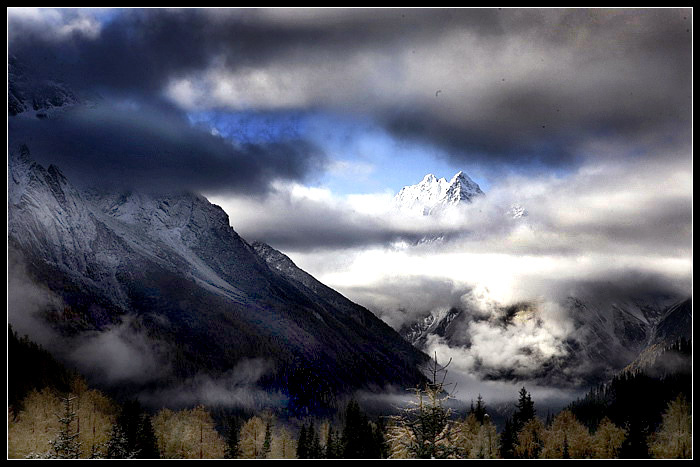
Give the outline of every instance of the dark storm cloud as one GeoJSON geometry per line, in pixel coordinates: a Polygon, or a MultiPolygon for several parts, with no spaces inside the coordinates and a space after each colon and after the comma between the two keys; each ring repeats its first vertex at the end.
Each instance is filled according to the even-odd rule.
{"type": "Polygon", "coordinates": [[[252,215],[233,210],[237,228],[247,239],[264,241],[284,251],[292,249],[305,251],[326,250],[383,245],[398,241],[417,243],[434,232],[418,231],[389,225],[376,218],[344,210],[319,202],[304,200],[291,200],[282,193],[280,198],[269,199],[262,204],[264,212],[255,212],[254,204],[246,207],[252,215]]]}
{"type": "MultiPolygon", "coordinates": [[[[445,10],[412,11],[392,10],[340,10],[337,17],[329,10],[308,10],[307,21],[293,21],[296,15],[302,20],[304,12],[275,10],[280,15],[264,10],[227,10],[195,9],[177,10],[155,9],[123,9],[103,25],[97,38],[77,32],[60,36],[46,33],[44,24],[15,19],[10,14],[10,55],[15,55],[42,76],[51,76],[77,86],[101,89],[126,89],[157,93],[171,77],[194,71],[203,71],[214,59],[222,60],[228,68],[255,66],[292,56],[301,60],[319,51],[325,54],[347,53],[348,49],[369,48],[402,41],[405,34],[415,38],[428,37],[440,29],[467,26],[486,32],[497,26],[494,10],[479,10],[468,13],[445,10]]],[[[65,10],[64,14],[69,17],[72,10],[65,10]]]]}
{"type": "Polygon", "coordinates": [[[321,166],[324,158],[318,149],[303,141],[292,141],[236,145],[199,127],[194,127],[178,112],[162,106],[151,106],[143,104],[117,105],[104,103],[91,107],[77,106],[46,119],[38,119],[30,115],[20,115],[9,120],[10,145],[25,143],[38,160],[56,164],[70,176],[83,183],[105,187],[115,185],[120,188],[176,189],[205,190],[212,193],[229,192],[261,193],[268,189],[268,184],[277,178],[302,180],[308,172],[321,166]]]}
{"type": "MultiPolygon", "coordinates": [[[[635,156],[650,148],[689,148],[691,85],[691,10],[684,9],[380,9],[206,10],[148,10],[121,10],[105,23],[96,37],[76,32],[59,36],[44,33],[33,23],[10,19],[10,52],[41,71],[85,89],[154,96],[178,79],[195,79],[202,95],[196,104],[208,107],[232,105],[218,97],[207,101],[217,83],[230,78],[239,87],[249,81],[234,81],[237,75],[251,70],[266,72],[265,80],[280,80],[281,85],[272,88],[279,96],[265,96],[266,105],[290,101],[298,108],[324,108],[368,114],[399,137],[443,146],[456,161],[498,166],[569,166],[596,154],[590,147],[596,141],[616,141],[635,156]],[[213,69],[220,71],[208,84],[203,72],[213,69]]],[[[246,103],[254,107],[259,96],[246,103]]]]}
{"type": "Polygon", "coordinates": [[[678,297],[682,299],[691,294],[692,287],[689,278],[680,279],[672,279],[665,275],[655,272],[638,270],[621,267],[597,275],[594,279],[566,281],[552,281],[557,285],[549,289],[557,291],[550,294],[553,299],[563,301],[569,297],[576,297],[582,300],[593,300],[606,305],[611,305],[620,300],[635,300],[644,303],[653,303],[669,297],[678,297]]]}
{"type": "Polygon", "coordinates": [[[460,77],[444,83],[430,108],[410,107],[397,112],[387,109],[381,115],[387,127],[403,137],[428,140],[445,146],[457,161],[481,161],[493,164],[524,163],[564,166],[579,162],[590,150],[587,145],[596,140],[625,142],[627,153],[638,154],[644,150],[674,147],[689,149],[691,105],[691,44],[689,14],[678,10],[611,10],[537,11],[504,11],[501,24],[504,34],[478,40],[483,52],[455,52],[454,56],[463,63],[450,65],[458,76],[476,75],[489,86],[472,92],[460,77]]]}
{"type": "MultiPolygon", "coordinates": [[[[26,94],[28,106],[32,104],[31,92],[46,83],[57,82],[84,102],[93,104],[75,106],[67,111],[50,113],[50,119],[38,120],[31,113],[11,118],[8,127],[11,147],[26,143],[37,159],[56,164],[79,181],[104,185],[116,184],[142,188],[206,190],[211,193],[232,192],[261,193],[275,179],[304,180],[307,174],[322,167],[324,157],[319,149],[307,141],[289,140],[255,144],[234,145],[205,128],[196,128],[189,123],[183,111],[163,101],[159,95],[165,82],[180,73],[203,69],[219,51],[237,56],[235,43],[248,44],[254,42],[245,27],[229,29],[230,23],[210,25],[211,17],[200,11],[174,12],[159,10],[124,10],[104,24],[97,36],[78,30],[60,33],[55,25],[9,16],[9,50],[11,76],[19,81],[16,87],[26,94]]],[[[62,23],[70,23],[73,10],[63,10],[62,23]]]]}

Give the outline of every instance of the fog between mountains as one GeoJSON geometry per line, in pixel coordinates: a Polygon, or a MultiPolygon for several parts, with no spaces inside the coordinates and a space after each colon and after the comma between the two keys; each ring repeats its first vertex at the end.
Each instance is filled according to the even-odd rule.
{"type": "Polygon", "coordinates": [[[562,341],[576,336],[571,316],[562,307],[567,297],[593,297],[601,303],[657,292],[683,297],[691,294],[692,178],[686,162],[650,163],[631,171],[625,163],[588,164],[569,176],[509,177],[494,183],[487,194],[440,216],[412,216],[394,209],[391,193],[341,197],[327,190],[280,184],[265,200],[244,198],[211,198],[229,213],[232,224],[245,238],[265,240],[286,253],[302,268],[355,301],[368,307],[396,330],[415,321],[434,309],[458,307],[480,315],[464,332],[470,347],[452,348],[435,338],[427,349],[455,359],[455,366],[468,373],[483,374],[511,371],[525,379],[545,362],[567,354],[562,341]],[[499,308],[519,302],[535,302],[538,310],[537,319],[514,323],[504,329],[496,320],[499,308]],[[507,214],[513,204],[522,205],[529,214],[516,220],[507,214]],[[533,350],[526,355],[521,351],[525,345],[533,350]]]}

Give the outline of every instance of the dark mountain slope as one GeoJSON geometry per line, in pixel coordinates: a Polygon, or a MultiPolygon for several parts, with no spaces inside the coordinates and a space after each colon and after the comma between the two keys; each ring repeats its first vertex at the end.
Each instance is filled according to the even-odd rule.
{"type": "Polygon", "coordinates": [[[126,391],[151,391],[205,374],[213,379],[230,371],[243,360],[262,359],[270,368],[258,379],[258,386],[283,393],[292,406],[330,406],[338,395],[349,394],[358,389],[381,388],[390,385],[405,387],[422,380],[417,366],[427,358],[367,310],[351,302],[311,278],[304,283],[272,267],[229,226],[228,215],[201,196],[191,194],[103,193],[78,191],[54,166],[45,169],[31,160],[26,147],[10,158],[8,217],[8,242],[25,260],[31,278],[58,294],[66,306],[43,309],[42,313],[66,338],[63,354],[84,362],[79,343],[84,336],[99,338],[99,333],[127,329],[130,343],[145,335],[162,371],[155,375],[106,382],[126,391]]]}

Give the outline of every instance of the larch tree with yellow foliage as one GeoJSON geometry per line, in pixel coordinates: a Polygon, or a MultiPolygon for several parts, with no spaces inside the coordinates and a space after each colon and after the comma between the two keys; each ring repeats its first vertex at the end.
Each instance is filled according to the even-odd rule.
{"type": "Polygon", "coordinates": [[[564,410],[557,415],[552,422],[551,426],[544,431],[543,442],[543,446],[539,457],[546,458],[557,458],[561,459],[572,458],[590,458],[592,449],[592,439],[587,428],[576,419],[572,412],[568,410],[564,410]]]}
{"type": "Polygon", "coordinates": [[[296,443],[292,434],[286,427],[283,426],[276,429],[273,435],[270,454],[268,452],[268,458],[277,459],[290,459],[296,457],[296,443]]]}
{"type": "Polygon", "coordinates": [[[682,394],[668,404],[666,412],[662,415],[662,423],[658,431],[650,437],[650,449],[654,457],[659,458],[677,458],[686,459],[692,457],[692,421],[690,407],[684,396],[682,394]]]}
{"type": "Polygon", "coordinates": [[[266,425],[262,418],[255,416],[246,421],[240,431],[239,446],[241,458],[254,459],[260,459],[265,457],[264,448],[266,425]]]}
{"type": "Polygon", "coordinates": [[[54,439],[60,428],[60,424],[55,414],[60,413],[61,409],[61,401],[57,394],[49,389],[42,389],[41,391],[33,390],[23,399],[23,409],[15,417],[9,416],[8,425],[8,458],[47,457],[51,448],[50,441],[54,439]]]}
{"type": "Polygon", "coordinates": [[[210,413],[202,405],[189,410],[173,411],[169,409],[163,409],[155,416],[152,423],[156,436],[161,458],[181,458],[194,459],[198,458],[215,459],[224,458],[225,446],[225,441],[217,431],[210,413]]]}
{"type": "Polygon", "coordinates": [[[627,434],[626,430],[615,425],[609,418],[605,417],[600,423],[593,437],[593,457],[600,459],[610,459],[617,458],[621,448],[626,438],[627,434]]]}
{"type": "Polygon", "coordinates": [[[514,451],[517,458],[522,458],[533,459],[538,458],[543,447],[543,440],[545,433],[545,426],[537,416],[527,421],[517,435],[517,439],[514,451]]]}

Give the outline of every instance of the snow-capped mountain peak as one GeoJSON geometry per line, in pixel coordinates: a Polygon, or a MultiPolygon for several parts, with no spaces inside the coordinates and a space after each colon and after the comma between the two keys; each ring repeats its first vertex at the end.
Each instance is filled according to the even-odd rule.
{"type": "Polygon", "coordinates": [[[459,171],[448,181],[444,178],[438,178],[429,172],[418,184],[407,186],[401,189],[394,199],[395,206],[400,210],[428,215],[433,214],[449,206],[454,206],[464,202],[472,202],[473,198],[484,194],[479,185],[463,172],[459,171]]]}
{"type": "Polygon", "coordinates": [[[460,170],[451,180],[445,196],[450,204],[456,204],[463,201],[472,202],[473,197],[484,194],[477,183],[475,182],[467,175],[460,170]]]}

